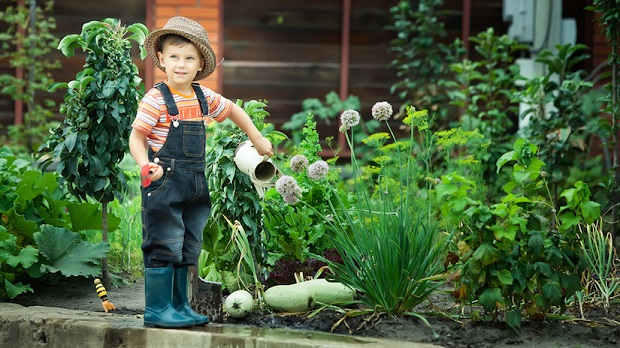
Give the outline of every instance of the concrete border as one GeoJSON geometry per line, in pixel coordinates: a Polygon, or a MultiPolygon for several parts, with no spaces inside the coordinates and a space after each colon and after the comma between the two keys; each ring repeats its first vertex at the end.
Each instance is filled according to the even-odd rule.
{"type": "Polygon", "coordinates": [[[111,313],[80,311],[51,307],[34,306],[30,307],[9,303],[0,303],[0,347],[23,348],[93,348],[97,347],[158,348],[176,347],[225,348],[340,348],[353,347],[376,348],[390,347],[405,348],[432,348],[440,346],[427,344],[404,342],[297,330],[269,329],[227,324],[210,324],[204,327],[197,327],[189,329],[161,329],[143,327],[142,315],[126,315],[111,313]]]}

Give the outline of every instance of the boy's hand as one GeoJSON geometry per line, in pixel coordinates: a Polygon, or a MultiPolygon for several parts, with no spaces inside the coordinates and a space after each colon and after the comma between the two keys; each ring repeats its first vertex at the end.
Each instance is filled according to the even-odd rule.
{"type": "Polygon", "coordinates": [[[257,151],[259,155],[271,157],[274,156],[273,149],[271,142],[266,138],[262,136],[260,138],[256,139],[249,139],[251,140],[253,145],[257,151]]]}
{"type": "Polygon", "coordinates": [[[149,186],[151,182],[157,180],[163,176],[163,168],[159,165],[155,163],[151,162],[141,167],[141,177],[140,177],[142,185],[145,188],[149,186]]]}

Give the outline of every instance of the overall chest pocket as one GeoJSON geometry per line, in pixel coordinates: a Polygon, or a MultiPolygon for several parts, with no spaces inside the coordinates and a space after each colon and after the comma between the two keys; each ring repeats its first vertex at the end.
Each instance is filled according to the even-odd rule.
{"type": "Polygon", "coordinates": [[[197,124],[183,124],[182,132],[183,146],[182,146],[184,154],[189,157],[195,157],[200,158],[204,157],[205,153],[205,131],[204,126],[202,122],[194,122],[197,124]]]}

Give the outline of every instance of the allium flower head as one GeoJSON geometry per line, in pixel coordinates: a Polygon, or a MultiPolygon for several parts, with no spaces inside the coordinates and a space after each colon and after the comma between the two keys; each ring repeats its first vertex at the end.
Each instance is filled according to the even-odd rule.
{"type": "Polygon", "coordinates": [[[301,189],[298,184],[296,180],[292,176],[284,175],[277,180],[275,187],[278,193],[284,197],[289,196],[295,196],[301,194],[301,189]]]}
{"type": "Polygon", "coordinates": [[[371,111],[372,115],[373,118],[379,121],[384,121],[389,120],[393,113],[392,107],[388,102],[384,101],[382,102],[378,102],[373,106],[371,111]]]}
{"type": "Polygon", "coordinates": [[[299,202],[299,198],[297,196],[293,195],[284,195],[282,196],[285,202],[290,205],[293,205],[299,202]]]}
{"type": "Polygon", "coordinates": [[[307,174],[309,178],[316,181],[320,180],[325,177],[328,173],[329,169],[329,164],[328,166],[327,162],[321,160],[314,163],[309,166],[307,170],[307,174]]]}
{"type": "Polygon", "coordinates": [[[290,167],[293,172],[298,173],[299,173],[305,170],[308,166],[309,162],[307,158],[303,155],[296,155],[291,158],[290,163],[290,167]]]}
{"type": "Polygon", "coordinates": [[[345,110],[341,115],[341,126],[339,130],[343,132],[359,124],[360,120],[360,113],[354,110],[350,109],[349,110],[345,110]]]}

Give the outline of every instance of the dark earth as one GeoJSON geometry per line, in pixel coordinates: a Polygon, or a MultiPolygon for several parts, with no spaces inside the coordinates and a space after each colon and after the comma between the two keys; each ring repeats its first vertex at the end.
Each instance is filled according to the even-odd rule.
{"type": "MultiPolygon", "coordinates": [[[[464,316],[460,319],[449,319],[448,314],[458,314],[460,309],[445,294],[439,293],[432,301],[415,310],[425,317],[436,334],[421,320],[413,316],[392,318],[381,315],[377,316],[365,315],[343,319],[343,314],[332,310],[324,310],[311,317],[307,314],[297,315],[274,314],[267,311],[256,311],[241,320],[224,316],[223,323],[270,328],[282,328],[308,330],[357,336],[364,336],[411,342],[429,343],[447,347],[620,347],[620,304],[616,299],[606,317],[599,308],[594,306],[584,307],[585,318],[579,318],[579,310],[571,307],[566,314],[570,319],[535,322],[525,322],[518,333],[501,323],[473,322],[464,316]]],[[[97,297],[92,279],[82,279],[55,285],[43,284],[34,284],[34,292],[21,295],[12,301],[27,306],[33,305],[102,312],[101,300],[97,297]]],[[[117,308],[113,315],[142,315],[144,306],[144,280],[139,280],[123,286],[108,289],[109,299],[117,308]]]]}

